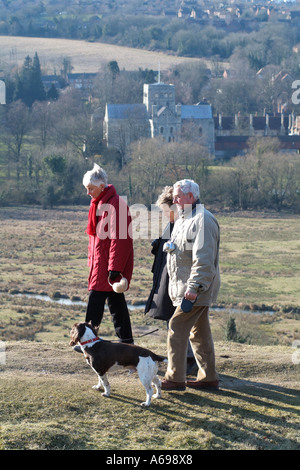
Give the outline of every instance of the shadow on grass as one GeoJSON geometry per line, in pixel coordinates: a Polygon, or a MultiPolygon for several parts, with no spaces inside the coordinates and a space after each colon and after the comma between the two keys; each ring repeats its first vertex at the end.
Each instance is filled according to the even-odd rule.
{"type": "MultiPolygon", "coordinates": [[[[221,374],[220,379],[221,386],[219,391],[199,391],[188,389],[184,392],[162,392],[162,399],[153,399],[150,408],[140,408],[145,413],[165,418],[169,422],[175,422],[195,433],[201,428],[212,435],[212,448],[219,445],[223,448],[232,448],[233,444],[237,446],[247,444],[258,449],[278,449],[293,450],[300,448],[297,436],[300,430],[299,419],[300,394],[298,390],[270,384],[248,380],[241,379],[221,374]]],[[[141,402],[135,398],[130,398],[114,393],[110,398],[136,407],[141,402]]]]}
{"type": "MultiPolygon", "coordinates": [[[[255,381],[240,379],[230,376],[220,375],[220,391],[198,391],[186,389],[186,392],[169,392],[167,397],[163,397],[165,402],[169,403],[174,400],[182,404],[182,412],[176,411],[176,419],[186,420],[189,411],[204,413],[204,417],[194,418],[190,422],[195,429],[199,426],[203,426],[208,431],[223,440],[225,435],[242,442],[256,440],[256,448],[300,449],[299,439],[298,439],[300,428],[299,422],[300,394],[299,390],[255,381]],[[225,413],[226,418],[220,422],[220,418],[225,413]]],[[[160,412],[156,408],[153,412],[160,412]]]]}

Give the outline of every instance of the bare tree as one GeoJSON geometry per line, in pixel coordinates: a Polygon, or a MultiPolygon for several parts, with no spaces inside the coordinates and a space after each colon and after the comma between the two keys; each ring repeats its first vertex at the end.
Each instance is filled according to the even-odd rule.
{"type": "Polygon", "coordinates": [[[157,195],[158,189],[164,182],[166,178],[166,171],[169,161],[167,152],[164,151],[166,145],[161,139],[145,139],[134,143],[131,147],[130,157],[130,161],[128,168],[131,178],[132,195],[133,199],[139,202],[150,204],[154,201],[157,195]]]}
{"type": "Polygon", "coordinates": [[[6,138],[6,142],[8,150],[8,156],[15,164],[17,182],[20,178],[21,166],[21,162],[22,152],[26,138],[26,136],[31,126],[30,114],[28,109],[26,105],[19,100],[9,105],[6,117],[6,127],[7,131],[6,138]]]}
{"type": "Polygon", "coordinates": [[[52,116],[51,111],[52,103],[47,101],[41,102],[36,101],[32,107],[32,118],[35,129],[41,144],[41,148],[45,149],[48,142],[48,137],[51,130],[52,116]]]}

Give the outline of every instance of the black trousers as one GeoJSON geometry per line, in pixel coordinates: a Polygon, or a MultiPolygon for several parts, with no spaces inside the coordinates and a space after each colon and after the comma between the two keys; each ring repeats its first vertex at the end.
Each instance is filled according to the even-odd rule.
{"type": "Polygon", "coordinates": [[[131,324],[129,313],[124,294],[116,293],[114,291],[108,292],[90,290],[86,316],[86,321],[91,322],[94,327],[98,327],[102,320],[104,311],[105,301],[107,300],[108,307],[111,314],[116,334],[118,338],[120,338],[121,342],[128,343],[133,343],[131,324]]]}

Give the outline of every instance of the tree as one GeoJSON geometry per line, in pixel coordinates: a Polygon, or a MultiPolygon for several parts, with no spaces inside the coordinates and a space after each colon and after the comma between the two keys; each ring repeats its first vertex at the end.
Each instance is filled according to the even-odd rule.
{"type": "Polygon", "coordinates": [[[118,75],[119,75],[120,71],[117,61],[113,60],[108,63],[108,68],[112,78],[112,81],[114,81],[118,75]]]}
{"type": "Polygon", "coordinates": [[[131,144],[130,161],[128,165],[128,169],[130,177],[132,192],[131,196],[140,203],[151,204],[156,198],[159,186],[162,186],[166,176],[166,170],[169,160],[166,150],[167,145],[161,139],[145,139],[131,144]]]}
{"type": "Polygon", "coordinates": [[[30,128],[30,117],[28,109],[20,100],[9,105],[6,117],[6,127],[7,131],[6,138],[7,140],[8,154],[12,160],[16,165],[16,178],[18,182],[20,178],[21,166],[21,151],[22,151],[26,135],[30,128]]]}
{"type": "Polygon", "coordinates": [[[202,92],[203,87],[206,85],[209,79],[209,73],[206,66],[201,63],[186,62],[184,65],[180,64],[173,68],[168,78],[168,82],[174,84],[176,88],[176,97],[177,101],[183,104],[187,104],[196,103],[202,100],[203,97],[202,92]]]}
{"type": "Polygon", "coordinates": [[[59,94],[54,84],[52,83],[50,88],[47,92],[47,94],[46,96],[47,100],[54,101],[58,99],[59,95],[59,94]]]}
{"type": "Polygon", "coordinates": [[[41,76],[40,62],[38,56],[37,52],[35,52],[35,55],[33,61],[31,73],[31,88],[33,92],[33,102],[37,100],[38,101],[43,101],[46,99],[46,95],[42,81],[41,76]]]}
{"type": "Polygon", "coordinates": [[[158,193],[163,186],[184,178],[191,178],[201,182],[202,189],[205,187],[207,172],[207,168],[209,160],[207,154],[201,145],[197,144],[184,142],[180,143],[176,142],[170,143],[165,142],[159,139],[146,139],[133,143],[130,150],[130,160],[127,166],[131,179],[132,196],[134,200],[138,197],[138,201],[150,205],[156,200],[158,193]]]}
{"type": "Polygon", "coordinates": [[[62,60],[62,66],[60,71],[61,75],[65,81],[66,79],[67,81],[67,76],[69,72],[70,74],[73,68],[73,67],[71,63],[71,59],[67,57],[64,57],[62,60]]]}
{"type": "Polygon", "coordinates": [[[52,114],[52,103],[50,103],[45,101],[41,102],[37,101],[32,105],[32,119],[34,126],[34,130],[37,135],[43,149],[45,149],[48,142],[48,138],[52,125],[53,121],[52,114]]]}
{"type": "Polygon", "coordinates": [[[228,341],[236,341],[237,337],[237,332],[236,325],[234,317],[230,317],[226,325],[225,335],[225,339],[228,341]]]}
{"type": "Polygon", "coordinates": [[[24,61],[22,69],[21,74],[17,76],[16,85],[15,100],[21,100],[28,106],[32,104],[32,100],[30,83],[31,79],[32,59],[28,55],[24,61]]]}
{"type": "Polygon", "coordinates": [[[21,100],[29,107],[31,107],[35,100],[42,101],[46,99],[46,95],[41,78],[40,62],[37,53],[35,54],[33,62],[30,56],[26,57],[20,74],[17,78],[16,83],[15,100],[21,100]]]}

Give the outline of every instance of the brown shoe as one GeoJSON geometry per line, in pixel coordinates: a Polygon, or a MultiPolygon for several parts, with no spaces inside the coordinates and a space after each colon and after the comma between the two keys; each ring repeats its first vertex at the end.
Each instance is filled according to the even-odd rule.
{"type": "Polygon", "coordinates": [[[161,389],[167,391],[183,391],[186,389],[186,385],[185,382],[176,382],[170,381],[166,379],[163,379],[161,382],[161,389]]]}
{"type": "Polygon", "coordinates": [[[212,381],[206,381],[208,382],[193,380],[187,380],[186,382],[186,386],[191,388],[198,389],[215,390],[219,390],[219,382],[218,380],[212,381]]]}

